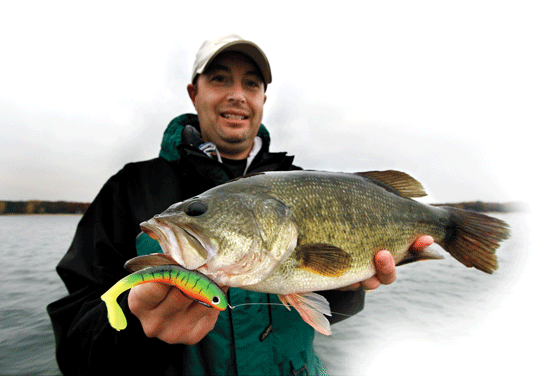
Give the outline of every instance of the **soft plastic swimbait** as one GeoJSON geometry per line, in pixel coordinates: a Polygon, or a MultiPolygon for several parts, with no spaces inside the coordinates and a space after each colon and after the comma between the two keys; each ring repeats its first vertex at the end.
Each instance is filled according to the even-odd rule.
{"type": "Polygon", "coordinates": [[[111,326],[118,331],[125,329],[127,325],[127,320],[120,306],[117,301],[118,296],[123,292],[133,287],[144,283],[155,282],[160,282],[173,285],[182,291],[184,295],[206,306],[222,311],[228,307],[227,297],[224,291],[214,282],[202,274],[196,271],[188,270],[178,265],[160,265],[146,268],[135,272],[120,280],[101,296],[107,307],[108,320],[111,326]]]}

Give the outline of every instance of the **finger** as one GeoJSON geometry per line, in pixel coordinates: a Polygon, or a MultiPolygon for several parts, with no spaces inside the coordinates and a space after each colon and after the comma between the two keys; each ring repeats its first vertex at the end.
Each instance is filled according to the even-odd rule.
{"type": "Polygon", "coordinates": [[[162,283],[153,282],[133,287],[128,298],[129,309],[140,321],[144,330],[149,337],[155,337],[162,329],[162,324],[168,316],[169,317],[178,311],[184,310],[194,302],[187,298],[176,288],[162,283]]]}
{"type": "Polygon", "coordinates": [[[187,298],[183,296],[179,290],[173,289],[163,303],[151,313],[151,317],[142,324],[144,330],[148,336],[157,338],[170,344],[186,344],[190,345],[195,344],[205,337],[214,327],[218,317],[219,311],[202,305],[194,301],[187,304],[187,298]]]}
{"type": "Polygon", "coordinates": [[[390,284],[394,282],[396,278],[395,263],[392,255],[389,251],[385,250],[380,250],[375,256],[375,265],[377,273],[376,275],[382,284],[390,284]]]}
{"type": "Polygon", "coordinates": [[[341,291],[356,291],[362,288],[362,284],[359,282],[357,282],[357,283],[336,289],[336,290],[341,291]]]}
{"type": "Polygon", "coordinates": [[[381,281],[379,280],[377,276],[374,276],[370,278],[361,282],[361,287],[362,287],[364,291],[369,292],[377,288],[381,285],[381,281]]]}
{"type": "Polygon", "coordinates": [[[416,251],[421,251],[425,248],[429,246],[434,243],[434,238],[431,236],[427,235],[423,235],[418,238],[411,246],[411,250],[416,251]]]}
{"type": "Polygon", "coordinates": [[[140,285],[134,286],[130,291],[128,299],[130,311],[135,314],[140,311],[153,309],[159,305],[166,297],[171,289],[170,285],[157,282],[151,282],[140,285]]]}
{"type": "Polygon", "coordinates": [[[192,324],[192,329],[181,333],[179,337],[174,343],[193,345],[197,343],[201,340],[212,330],[213,330],[217,321],[220,311],[205,307],[195,302],[193,310],[196,308],[195,314],[199,315],[193,326],[192,324]]]}

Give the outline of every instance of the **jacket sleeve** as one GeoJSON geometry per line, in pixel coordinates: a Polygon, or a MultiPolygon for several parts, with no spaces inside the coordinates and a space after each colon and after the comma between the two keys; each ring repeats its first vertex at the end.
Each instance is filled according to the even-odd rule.
{"type": "Polygon", "coordinates": [[[324,296],[328,301],[331,308],[332,316],[327,317],[331,325],[344,320],[360,312],[364,308],[365,292],[361,289],[354,291],[346,291],[330,290],[318,292],[320,294],[324,296]]]}
{"type": "Polygon", "coordinates": [[[120,303],[128,320],[128,326],[125,330],[118,332],[109,325],[105,306],[99,297],[116,282],[127,274],[123,268],[124,262],[135,255],[135,237],[138,230],[132,215],[124,182],[124,173],[120,172],[107,182],[81,219],[71,246],[58,265],[57,271],[69,291],[67,296],[49,305],[48,310],[56,339],[56,354],[60,370],[67,375],[102,374],[128,374],[135,372],[142,374],[149,370],[153,374],[163,374],[162,367],[169,367],[169,357],[179,346],[170,347],[159,340],[147,338],[143,332],[139,320],[129,312],[127,301],[127,293],[121,296],[120,303]],[[158,357],[156,362],[139,362],[144,357],[158,357]],[[147,365],[156,364],[155,369],[147,370],[147,365]]]}

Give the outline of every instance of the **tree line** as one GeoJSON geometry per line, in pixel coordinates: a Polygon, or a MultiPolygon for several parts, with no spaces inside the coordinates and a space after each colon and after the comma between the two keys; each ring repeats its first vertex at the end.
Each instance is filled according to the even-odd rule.
{"type": "Polygon", "coordinates": [[[46,201],[33,200],[29,201],[0,201],[0,214],[80,214],[84,213],[90,204],[88,203],[71,202],[61,201],[46,201]]]}

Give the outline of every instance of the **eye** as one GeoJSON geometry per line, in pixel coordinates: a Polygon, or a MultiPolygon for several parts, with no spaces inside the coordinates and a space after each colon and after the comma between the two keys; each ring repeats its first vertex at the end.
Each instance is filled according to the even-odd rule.
{"type": "Polygon", "coordinates": [[[189,216],[199,216],[203,214],[207,211],[208,207],[206,203],[202,201],[198,200],[190,202],[186,205],[184,212],[189,216]]]}
{"type": "Polygon", "coordinates": [[[219,74],[214,74],[216,75],[212,75],[210,79],[211,82],[217,84],[225,84],[229,82],[230,80],[228,76],[227,75],[219,74]]]}
{"type": "Polygon", "coordinates": [[[218,296],[214,296],[211,300],[211,302],[213,305],[217,305],[220,304],[221,300],[218,296]]]}
{"type": "Polygon", "coordinates": [[[252,80],[246,80],[246,85],[253,88],[257,88],[260,87],[260,82],[257,80],[250,79],[252,80]]]}
{"type": "Polygon", "coordinates": [[[263,86],[263,80],[258,77],[254,75],[246,77],[243,80],[243,85],[250,90],[257,91],[263,86]]]}

